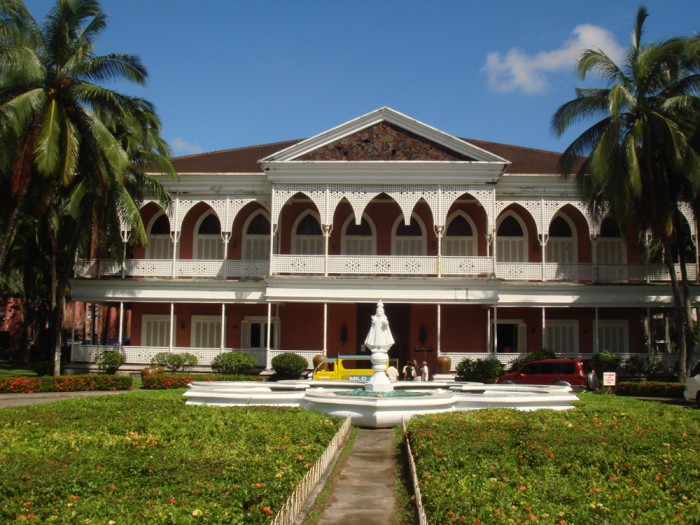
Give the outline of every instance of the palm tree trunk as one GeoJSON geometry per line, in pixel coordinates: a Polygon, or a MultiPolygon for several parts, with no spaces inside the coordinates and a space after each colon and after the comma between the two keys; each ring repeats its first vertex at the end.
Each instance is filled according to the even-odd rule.
{"type": "Polygon", "coordinates": [[[676,276],[673,253],[672,253],[670,240],[665,236],[662,243],[664,254],[664,258],[670,277],[674,307],[674,325],[676,329],[676,334],[677,342],[676,346],[679,353],[681,375],[685,376],[685,363],[687,352],[687,347],[685,310],[683,305],[682,288],[679,284],[676,276]]]}

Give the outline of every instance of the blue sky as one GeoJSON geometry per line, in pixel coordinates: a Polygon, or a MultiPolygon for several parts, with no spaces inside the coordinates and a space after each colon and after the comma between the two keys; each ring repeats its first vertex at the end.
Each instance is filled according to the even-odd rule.
{"type": "MultiPolygon", "coordinates": [[[[602,84],[595,79],[581,81],[572,71],[583,48],[599,47],[614,55],[627,47],[639,2],[625,0],[549,1],[395,0],[277,0],[102,0],[101,5],[109,15],[108,27],[98,40],[98,53],[121,52],[139,55],[150,72],[146,87],[115,85],[111,88],[153,101],[164,124],[164,135],[176,156],[309,137],[385,105],[453,135],[562,152],[574,136],[575,130],[558,139],[549,130],[550,117],[561,104],[574,97],[575,86],[602,84]]],[[[648,42],[700,32],[700,3],[696,0],[649,0],[644,3],[649,11],[645,36],[648,42]]],[[[36,18],[42,20],[53,2],[47,0],[24,0],[36,18]]]]}

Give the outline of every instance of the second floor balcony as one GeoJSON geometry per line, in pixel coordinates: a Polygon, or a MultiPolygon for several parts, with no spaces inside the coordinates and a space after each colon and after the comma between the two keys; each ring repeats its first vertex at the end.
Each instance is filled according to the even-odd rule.
{"type": "MultiPolygon", "coordinates": [[[[80,260],[76,267],[76,276],[84,278],[121,278],[192,279],[261,279],[273,275],[292,275],[358,277],[391,276],[438,278],[442,277],[478,279],[492,278],[521,281],[557,281],[611,283],[630,282],[637,283],[670,281],[666,264],[614,264],[535,262],[499,262],[490,257],[473,256],[469,257],[441,256],[327,255],[274,254],[269,260],[129,259],[122,263],[112,260],[80,260]]],[[[687,264],[688,279],[697,280],[697,264],[687,264]]],[[[680,266],[675,264],[676,276],[680,278],[680,266]]]]}

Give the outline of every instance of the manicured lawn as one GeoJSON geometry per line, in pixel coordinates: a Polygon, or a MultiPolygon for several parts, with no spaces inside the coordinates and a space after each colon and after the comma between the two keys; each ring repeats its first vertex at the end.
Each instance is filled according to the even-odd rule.
{"type": "Polygon", "coordinates": [[[412,419],[408,426],[411,444],[417,456],[417,468],[430,523],[505,524],[510,523],[582,524],[665,523],[700,523],[700,413],[697,409],[611,396],[581,394],[582,400],[574,410],[525,412],[494,410],[454,413],[412,419]]]}
{"type": "Polygon", "coordinates": [[[24,377],[29,376],[35,376],[37,375],[34,369],[29,366],[26,366],[6,361],[0,361],[0,377],[13,377],[20,376],[24,377]]]}
{"type": "Polygon", "coordinates": [[[196,523],[268,523],[309,468],[320,455],[341,424],[340,420],[297,409],[188,407],[184,405],[181,390],[134,392],[99,398],[86,398],[22,408],[0,410],[0,523],[24,523],[28,520],[40,523],[196,523]]]}

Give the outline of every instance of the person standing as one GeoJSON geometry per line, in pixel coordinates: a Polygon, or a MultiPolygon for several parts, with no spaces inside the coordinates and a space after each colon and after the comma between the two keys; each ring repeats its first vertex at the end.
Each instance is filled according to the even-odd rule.
{"type": "Polygon", "coordinates": [[[390,381],[391,382],[393,383],[397,381],[399,376],[399,372],[393,364],[390,364],[386,371],[386,374],[390,381]]]}
{"type": "Polygon", "coordinates": [[[430,379],[429,370],[428,366],[427,361],[423,361],[422,367],[421,370],[421,377],[422,381],[429,381],[430,379]]]}
{"type": "Polygon", "coordinates": [[[414,381],[421,381],[422,379],[421,367],[420,366],[415,359],[412,363],[413,364],[414,376],[414,381]]]}

